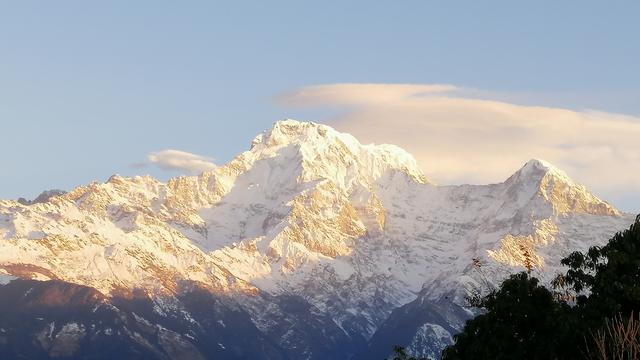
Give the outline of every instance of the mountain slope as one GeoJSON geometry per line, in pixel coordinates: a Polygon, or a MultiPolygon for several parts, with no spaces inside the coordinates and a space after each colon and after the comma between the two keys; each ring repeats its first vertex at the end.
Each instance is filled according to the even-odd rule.
{"type": "MultiPolygon", "coordinates": [[[[192,177],[179,177],[163,183],[149,177],[112,177],[105,183],[93,183],[30,205],[7,200],[0,201],[0,271],[20,278],[56,279],[95,288],[108,297],[138,295],[179,300],[182,294],[195,286],[226,297],[249,315],[256,328],[295,358],[337,358],[358,352],[396,308],[422,297],[427,304],[445,301],[460,307],[468,291],[485,291],[524,264],[523,248],[533,255],[538,275],[546,281],[560,268],[559,260],[567,253],[605,242],[616,230],[626,227],[632,220],[569,179],[567,175],[542,160],[531,160],[503,183],[487,185],[436,186],[425,177],[410,154],[393,145],[361,145],[356,139],[324,125],[285,120],[256,137],[248,150],[220,168],[192,177]]],[[[455,329],[455,324],[438,324],[443,329],[455,329]]]]}
{"type": "Polygon", "coordinates": [[[18,280],[4,286],[0,291],[0,307],[12,310],[0,316],[0,357],[7,359],[25,358],[30,359],[64,358],[83,359],[200,359],[215,358],[238,359],[288,359],[284,351],[262,334],[254,325],[246,313],[205,291],[192,289],[182,295],[179,308],[174,304],[155,301],[146,297],[130,299],[118,297],[108,298],[91,288],[59,281],[46,281],[18,280]],[[158,306],[162,308],[162,317],[157,310],[158,306]]]}

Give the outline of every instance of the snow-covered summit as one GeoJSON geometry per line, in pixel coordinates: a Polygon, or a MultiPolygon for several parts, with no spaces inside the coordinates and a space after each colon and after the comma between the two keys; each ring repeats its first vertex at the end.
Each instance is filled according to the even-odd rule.
{"type": "Polygon", "coordinates": [[[567,174],[549,162],[542,159],[535,158],[530,160],[524,165],[520,171],[526,172],[527,171],[541,171],[545,173],[551,172],[557,176],[562,177],[569,181],[570,180],[567,174]]]}
{"type": "Polygon", "coordinates": [[[337,179],[334,175],[344,175],[349,176],[349,174],[339,174],[339,170],[351,171],[354,176],[362,176],[370,180],[375,180],[384,174],[386,170],[401,170],[419,182],[428,182],[413,156],[397,146],[385,144],[379,145],[362,145],[359,141],[349,134],[339,132],[328,126],[311,122],[303,122],[287,119],[276,122],[272,128],[260,134],[253,140],[250,152],[256,157],[262,158],[272,156],[286,148],[290,148],[302,165],[303,169],[309,173],[306,178],[317,176],[337,179]]]}
{"type": "Polygon", "coordinates": [[[540,202],[550,205],[554,213],[582,213],[598,215],[608,215],[619,216],[620,212],[604,201],[592,194],[582,185],[576,183],[563,171],[546,161],[538,159],[532,159],[504,182],[510,186],[516,187],[515,191],[522,197],[531,195],[534,199],[539,198],[540,202]]]}
{"type": "Polygon", "coordinates": [[[538,187],[545,178],[553,178],[555,181],[564,183],[568,186],[578,186],[566,173],[545,160],[539,159],[532,159],[528,161],[505,182],[518,183],[529,182],[538,187]]]}

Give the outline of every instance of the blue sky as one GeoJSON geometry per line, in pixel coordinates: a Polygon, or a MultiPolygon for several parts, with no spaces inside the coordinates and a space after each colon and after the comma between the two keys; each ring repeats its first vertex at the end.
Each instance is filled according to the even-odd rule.
{"type": "MultiPolygon", "coordinates": [[[[603,2],[577,1],[496,2],[490,1],[426,1],[220,2],[116,1],[102,2],[64,1],[56,2],[8,1],[0,3],[0,124],[2,128],[0,198],[32,197],[48,187],[66,189],[95,180],[104,180],[114,173],[129,175],[148,173],[163,178],[173,174],[154,167],[137,168],[130,164],[144,162],[151,152],[173,148],[210,157],[221,164],[248,147],[253,136],[276,120],[287,117],[330,122],[338,115],[332,104],[314,107],[292,106],[273,100],[282,94],[312,85],[346,83],[452,84],[475,96],[519,104],[628,114],[633,122],[640,116],[639,21],[640,3],[636,1],[603,2]]],[[[604,189],[604,194],[622,209],[637,210],[640,192],[632,183],[604,189]]]]}

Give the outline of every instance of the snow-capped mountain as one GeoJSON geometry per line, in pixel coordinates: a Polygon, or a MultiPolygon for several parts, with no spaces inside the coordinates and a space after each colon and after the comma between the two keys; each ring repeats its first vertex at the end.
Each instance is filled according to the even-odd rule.
{"type": "MultiPolygon", "coordinates": [[[[561,269],[559,260],[570,252],[606,242],[614,233],[634,221],[571,180],[564,172],[541,160],[531,160],[503,183],[487,185],[438,186],[429,181],[410,154],[393,145],[362,145],[354,138],[324,125],[284,119],[254,139],[250,149],[223,166],[196,176],[174,178],[164,184],[150,177],[112,177],[106,182],[79,187],[67,193],[57,192],[33,202],[0,200],[0,273],[9,278],[56,280],[94,288],[114,307],[113,299],[150,299],[148,316],[132,315],[130,321],[157,324],[170,312],[192,327],[170,329],[181,344],[187,341],[203,358],[212,354],[200,348],[205,320],[192,313],[200,308],[185,304],[184,294],[200,289],[216,297],[225,313],[237,311],[245,314],[270,349],[284,358],[325,358],[348,359],[355,354],[366,354],[378,330],[389,328],[390,316],[410,308],[439,314],[422,318],[405,342],[417,352],[436,355],[470,314],[464,307],[464,296],[471,291],[487,291],[508,274],[523,268],[525,250],[533,257],[537,276],[547,281],[561,269]]],[[[171,352],[132,335],[131,339],[170,359],[171,352]]],[[[238,358],[249,356],[233,351],[221,340],[217,355],[238,358]]],[[[59,321],[51,327],[50,337],[65,326],[59,321]]]]}

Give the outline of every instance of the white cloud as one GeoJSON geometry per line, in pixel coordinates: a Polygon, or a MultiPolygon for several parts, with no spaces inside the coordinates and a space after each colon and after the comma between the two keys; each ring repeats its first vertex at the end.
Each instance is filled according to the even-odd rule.
{"type": "Polygon", "coordinates": [[[359,105],[390,103],[404,99],[432,94],[444,93],[458,90],[456,86],[439,84],[431,85],[409,84],[371,84],[344,83],[340,84],[322,85],[305,87],[279,96],[277,100],[284,105],[305,106],[344,105],[348,106],[359,105]]]}
{"type": "Polygon", "coordinates": [[[336,129],[354,134],[361,142],[392,143],[403,147],[414,155],[428,176],[440,183],[485,183],[502,181],[529,159],[540,158],[547,160],[564,170],[576,180],[602,193],[627,192],[636,196],[640,190],[640,118],[591,110],[577,111],[550,107],[517,105],[499,101],[471,99],[463,97],[464,89],[442,85],[364,84],[335,84],[307,87],[280,97],[280,103],[296,106],[348,107],[349,111],[329,120],[336,129]],[[442,93],[454,91],[448,95],[442,93]]]}
{"type": "Polygon", "coordinates": [[[187,172],[193,174],[198,174],[206,171],[215,169],[216,165],[212,161],[212,159],[202,156],[178,150],[170,149],[150,153],[148,156],[148,161],[166,170],[174,170],[187,172]]]}

